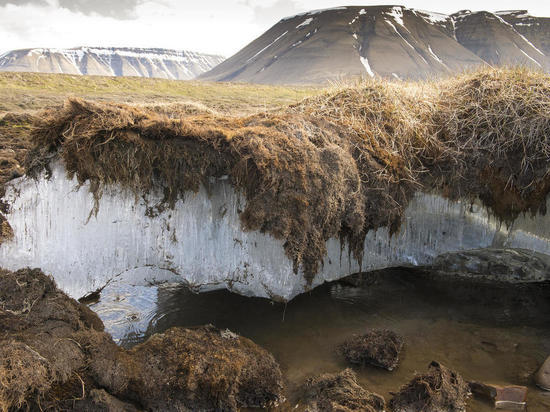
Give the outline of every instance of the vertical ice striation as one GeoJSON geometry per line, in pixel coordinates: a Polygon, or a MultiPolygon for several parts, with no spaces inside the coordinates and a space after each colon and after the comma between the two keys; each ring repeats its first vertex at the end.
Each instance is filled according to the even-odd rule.
{"type": "MultiPolygon", "coordinates": [[[[238,213],[244,209],[245,200],[226,180],[214,179],[197,193],[188,193],[171,209],[156,212],[153,206],[160,201],[160,195],[149,194],[144,201],[117,187],[105,188],[99,202],[99,208],[94,215],[94,199],[87,184],[79,188],[76,181],[67,178],[62,163],[52,164],[52,175],[50,179],[41,178],[36,181],[26,178],[16,179],[8,188],[6,200],[11,207],[7,218],[16,236],[0,246],[0,267],[15,269],[26,266],[38,267],[53,275],[59,286],[73,297],[80,297],[103,286],[115,277],[134,284],[177,280],[199,290],[226,288],[245,295],[289,299],[308,289],[303,275],[294,273],[292,263],[285,254],[282,241],[257,231],[243,232],[238,213]]],[[[447,252],[493,246],[519,247],[550,254],[550,216],[519,217],[510,228],[503,226],[483,207],[477,204],[450,201],[434,194],[417,193],[406,210],[400,231],[391,238],[386,227],[369,233],[366,238],[362,268],[337,238],[327,241],[328,252],[320,272],[313,281],[313,286],[363,270],[371,270],[400,265],[417,265],[430,263],[436,256],[447,252]]]]}

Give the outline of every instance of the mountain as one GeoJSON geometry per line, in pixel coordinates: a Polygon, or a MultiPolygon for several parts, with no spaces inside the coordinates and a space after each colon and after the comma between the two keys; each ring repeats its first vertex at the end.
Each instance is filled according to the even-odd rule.
{"type": "Polygon", "coordinates": [[[71,49],[45,49],[41,48],[33,49],[14,50],[0,55],[0,71],[14,71],[77,74],[112,76],[128,76],[151,77],[182,80],[191,79],[204,72],[208,71],[225,59],[221,56],[204,54],[193,52],[162,49],[80,47],[71,49]]]}
{"type": "Polygon", "coordinates": [[[490,65],[524,65],[536,69],[542,69],[550,72],[549,44],[550,40],[550,23],[546,23],[546,30],[541,30],[541,25],[546,19],[529,16],[526,11],[508,11],[493,13],[483,11],[474,13],[467,11],[463,11],[450,16],[455,26],[454,34],[458,42],[481,58],[490,65]],[[537,28],[534,30],[524,30],[528,27],[537,28]],[[546,53],[540,49],[546,48],[546,53]],[[535,43],[539,44],[538,48],[535,43]]]}
{"type": "Polygon", "coordinates": [[[526,11],[508,11],[495,13],[462,11],[449,15],[406,8],[402,6],[354,6],[311,11],[283,19],[247,46],[199,78],[207,80],[289,84],[313,84],[349,77],[370,76],[403,79],[423,79],[464,70],[478,65],[519,64],[548,71],[550,64],[550,19],[529,16],[526,11]]]}
{"type": "Polygon", "coordinates": [[[528,14],[527,10],[520,10],[516,11],[506,11],[497,13],[503,20],[512,25],[515,30],[530,41],[535,46],[546,55],[550,57],[550,18],[533,17],[528,14]]]}

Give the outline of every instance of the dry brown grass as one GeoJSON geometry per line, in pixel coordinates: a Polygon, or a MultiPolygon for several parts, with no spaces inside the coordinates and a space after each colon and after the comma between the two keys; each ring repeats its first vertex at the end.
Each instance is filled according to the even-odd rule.
{"type": "Polygon", "coordinates": [[[349,243],[356,258],[360,260],[365,233],[386,225],[393,232],[398,229],[403,212],[414,191],[436,191],[453,198],[480,199],[502,219],[509,222],[523,212],[544,212],[550,186],[549,169],[550,79],[548,75],[520,69],[498,69],[470,73],[439,82],[417,83],[395,83],[373,81],[323,94],[284,109],[242,117],[225,116],[206,110],[186,109],[175,116],[158,109],[70,100],[63,107],[45,111],[37,123],[33,136],[35,147],[29,159],[29,172],[34,174],[46,167],[52,152],[61,154],[70,175],[76,175],[80,182],[90,180],[97,196],[103,184],[119,184],[140,193],[163,188],[166,204],[170,205],[187,190],[197,190],[202,182],[212,176],[229,175],[234,185],[246,195],[247,205],[241,216],[244,229],[267,232],[284,241],[285,252],[294,262],[295,270],[302,269],[310,281],[317,272],[326,252],[326,240],[335,236],[349,243]]]}
{"type": "Polygon", "coordinates": [[[48,361],[37,352],[24,343],[11,341],[9,342],[3,341],[0,350],[0,411],[7,412],[11,410],[25,410],[28,406],[27,402],[29,398],[38,398],[38,396],[50,388],[48,382],[52,380],[48,361]]]}

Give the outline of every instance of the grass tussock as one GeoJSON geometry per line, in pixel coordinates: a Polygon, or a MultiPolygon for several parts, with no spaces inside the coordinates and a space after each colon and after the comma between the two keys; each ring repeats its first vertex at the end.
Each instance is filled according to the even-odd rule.
{"type": "Polygon", "coordinates": [[[28,158],[28,171],[35,174],[45,168],[52,154],[60,153],[70,175],[76,175],[81,183],[89,179],[96,194],[100,195],[102,185],[116,183],[140,193],[163,187],[166,205],[171,205],[187,190],[196,190],[211,176],[229,175],[233,184],[246,195],[247,205],[240,218],[246,230],[261,230],[283,240],[286,253],[294,262],[295,270],[302,269],[309,279],[313,279],[326,252],[326,240],[333,236],[348,242],[356,258],[360,261],[364,237],[368,231],[386,226],[395,231],[414,191],[435,191],[452,198],[479,199],[504,221],[511,221],[523,212],[545,212],[547,194],[550,190],[549,164],[550,156],[550,76],[521,69],[492,69],[466,74],[440,82],[420,83],[396,83],[373,81],[324,93],[283,109],[240,117],[225,116],[208,110],[187,110],[174,116],[163,110],[117,104],[104,104],[74,99],[66,102],[64,106],[48,110],[39,117],[32,136],[35,147],[28,158]]]}

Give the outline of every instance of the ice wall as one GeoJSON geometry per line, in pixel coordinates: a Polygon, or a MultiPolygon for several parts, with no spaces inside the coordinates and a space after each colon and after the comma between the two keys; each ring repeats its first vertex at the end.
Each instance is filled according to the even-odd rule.
{"type": "MultiPolygon", "coordinates": [[[[94,200],[87,183],[80,188],[75,180],[67,179],[63,166],[58,162],[52,165],[52,178],[35,180],[23,178],[13,181],[8,188],[6,198],[11,207],[7,218],[14,231],[15,237],[0,246],[0,267],[16,269],[26,266],[38,267],[53,275],[59,286],[73,297],[80,297],[101,287],[116,278],[134,284],[154,283],[168,280],[184,282],[197,290],[227,288],[245,295],[289,299],[306,290],[307,286],[302,275],[293,273],[292,263],[286,256],[281,241],[258,231],[242,232],[238,211],[244,209],[245,199],[233,189],[228,180],[214,179],[197,193],[189,193],[172,208],[157,213],[154,207],[161,195],[152,194],[143,199],[117,187],[105,188],[94,214],[94,200]]],[[[437,195],[417,193],[408,206],[400,231],[391,238],[386,228],[371,232],[366,237],[362,269],[337,239],[330,239],[323,267],[315,279],[313,286],[363,270],[372,270],[391,266],[430,263],[435,256],[447,252],[484,247],[518,247],[550,254],[550,216],[521,217],[509,228],[502,225],[484,208],[476,204],[449,201],[437,195]]]]}

